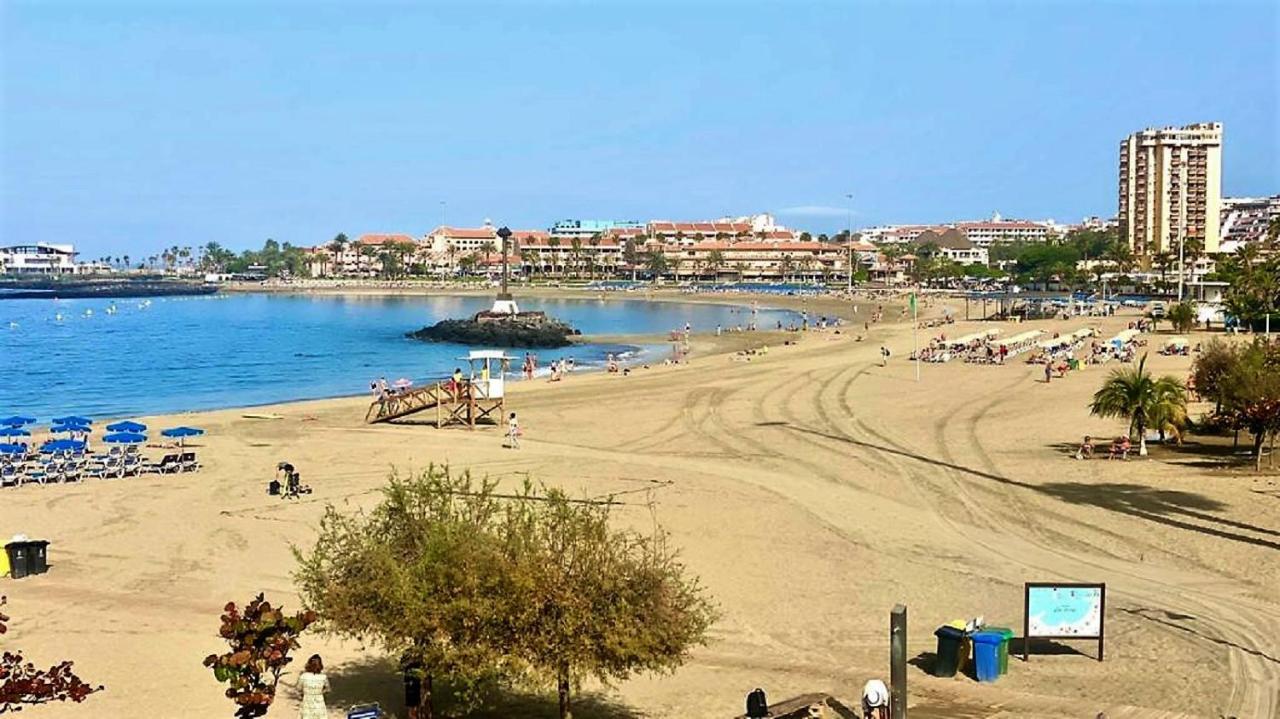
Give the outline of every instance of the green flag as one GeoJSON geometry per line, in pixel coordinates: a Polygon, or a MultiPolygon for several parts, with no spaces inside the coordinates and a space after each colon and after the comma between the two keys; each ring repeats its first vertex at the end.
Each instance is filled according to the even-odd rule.
{"type": "Polygon", "coordinates": [[[909,306],[912,313],[915,314],[916,312],[916,294],[914,293],[910,293],[909,300],[909,306]]]}

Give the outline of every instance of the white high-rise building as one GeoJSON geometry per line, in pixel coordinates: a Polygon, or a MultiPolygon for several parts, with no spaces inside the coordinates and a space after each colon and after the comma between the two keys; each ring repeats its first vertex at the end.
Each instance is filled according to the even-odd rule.
{"type": "Polygon", "coordinates": [[[1148,129],[1132,134],[1121,143],[1119,158],[1118,218],[1121,232],[1135,255],[1144,258],[1163,253],[1176,253],[1182,240],[1200,240],[1204,252],[1218,253],[1221,198],[1221,154],[1223,130],[1222,123],[1195,123],[1179,128],[1148,129]]]}

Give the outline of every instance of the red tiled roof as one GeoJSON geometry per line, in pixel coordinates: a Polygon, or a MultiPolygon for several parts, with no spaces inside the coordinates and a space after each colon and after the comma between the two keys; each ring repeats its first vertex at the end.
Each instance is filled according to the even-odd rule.
{"type": "Polygon", "coordinates": [[[411,236],[406,234],[363,234],[356,241],[357,244],[371,245],[382,245],[394,242],[401,242],[416,243],[415,239],[411,236]]]}
{"type": "Polygon", "coordinates": [[[1006,230],[1011,229],[1033,229],[1048,230],[1045,226],[1033,222],[1021,220],[995,221],[964,222],[957,223],[956,227],[960,229],[1006,230]]]}
{"type": "Polygon", "coordinates": [[[671,251],[684,251],[693,250],[712,251],[716,250],[725,251],[772,251],[795,252],[820,252],[825,250],[835,252],[844,251],[839,245],[814,241],[808,242],[757,242],[746,241],[732,242],[702,241],[685,248],[676,246],[670,247],[671,251]]]}
{"type": "Polygon", "coordinates": [[[441,226],[432,231],[431,235],[435,235],[442,234],[448,237],[463,239],[491,239],[496,237],[495,230],[487,227],[477,228],[458,228],[445,226],[441,226]]]}

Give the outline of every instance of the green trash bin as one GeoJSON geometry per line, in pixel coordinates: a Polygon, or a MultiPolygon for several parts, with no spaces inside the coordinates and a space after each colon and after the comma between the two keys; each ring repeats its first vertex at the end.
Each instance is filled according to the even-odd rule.
{"type": "Polygon", "coordinates": [[[949,626],[943,626],[934,631],[937,638],[937,654],[933,669],[933,675],[937,677],[954,677],[960,667],[960,651],[962,643],[965,639],[965,631],[949,626]]]}
{"type": "Polygon", "coordinates": [[[1008,665],[1010,642],[1014,635],[1013,630],[1005,627],[985,626],[984,631],[1002,634],[1003,640],[998,647],[999,667],[999,674],[1004,675],[1008,673],[1008,665]]]}

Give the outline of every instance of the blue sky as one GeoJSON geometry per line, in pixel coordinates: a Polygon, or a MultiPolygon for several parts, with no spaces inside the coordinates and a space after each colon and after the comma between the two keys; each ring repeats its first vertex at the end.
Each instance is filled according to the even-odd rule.
{"type": "Polygon", "coordinates": [[[425,232],[440,222],[473,226],[486,218],[515,227],[542,227],[559,218],[694,219],[772,210],[786,224],[819,232],[843,228],[847,193],[853,193],[854,225],[975,218],[997,210],[1008,216],[1075,220],[1086,214],[1114,215],[1118,142],[1144,126],[1215,120],[1225,122],[1224,191],[1228,195],[1280,193],[1280,124],[1277,113],[1279,15],[1274,4],[1142,3],[585,3],[427,4],[192,2],[120,3],[0,2],[0,243],[71,240],[88,256],[150,253],[169,245],[259,246],[266,237],[309,246],[341,232],[425,232]],[[1143,82],[1144,66],[1161,79],[1143,82]]]}

